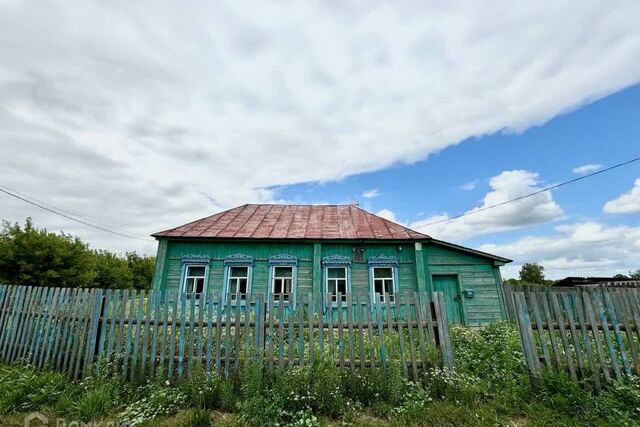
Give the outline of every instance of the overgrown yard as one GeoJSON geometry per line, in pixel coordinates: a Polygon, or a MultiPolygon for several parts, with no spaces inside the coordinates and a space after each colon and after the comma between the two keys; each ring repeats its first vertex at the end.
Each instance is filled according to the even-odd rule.
{"type": "Polygon", "coordinates": [[[500,322],[480,331],[459,327],[452,328],[457,368],[455,372],[433,367],[425,374],[420,383],[404,381],[399,367],[363,370],[353,374],[329,364],[316,363],[313,368],[295,368],[269,375],[257,365],[245,366],[227,381],[218,376],[197,375],[179,384],[150,380],[143,384],[126,382],[120,378],[97,371],[80,384],[70,382],[62,375],[51,372],[37,372],[25,365],[0,365],[0,415],[3,425],[22,426],[25,415],[38,410],[48,417],[52,426],[64,418],[67,422],[116,421],[137,425],[194,426],[221,425],[297,425],[304,426],[327,425],[397,426],[410,425],[466,425],[470,426],[499,425],[535,426],[612,425],[640,425],[640,380],[621,386],[612,387],[595,396],[564,375],[548,373],[533,383],[526,372],[517,332],[512,325],[500,322]]]}

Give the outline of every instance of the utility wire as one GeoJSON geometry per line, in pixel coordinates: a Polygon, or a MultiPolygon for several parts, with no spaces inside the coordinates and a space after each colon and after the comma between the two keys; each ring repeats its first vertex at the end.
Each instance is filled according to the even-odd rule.
{"type": "Polygon", "coordinates": [[[101,225],[104,227],[109,228],[113,230],[119,231],[125,234],[133,234],[138,237],[144,238],[144,236],[134,234],[126,230],[120,228],[114,227],[109,224],[104,223],[94,219],[86,217],[65,209],[56,206],[34,197],[5,186],[0,184],[0,189],[2,188],[16,194],[37,202],[51,208],[75,217],[80,218],[93,223],[101,225]]]}
{"type": "Polygon", "coordinates": [[[541,189],[506,201],[475,209],[455,216],[435,221],[415,227],[415,229],[418,229],[438,224],[455,220],[460,218],[491,209],[502,206],[534,196],[544,192],[559,188],[572,183],[600,174],[604,173],[629,164],[640,161],[640,157],[636,157],[636,158],[616,164],[607,168],[594,172],[541,189]]]}
{"type": "MultiPolygon", "coordinates": [[[[85,225],[105,232],[120,236],[143,241],[152,241],[154,240],[134,236],[129,234],[122,233],[103,227],[88,222],[63,213],[61,209],[55,207],[51,208],[44,206],[46,203],[42,202],[38,203],[27,199],[28,196],[23,197],[13,190],[3,185],[0,191],[10,196],[40,208],[51,213],[61,216],[68,219],[85,225]]],[[[73,214],[74,215],[80,217],[79,215],[73,214]]],[[[52,206],[52,205],[46,204],[52,206]]]]}

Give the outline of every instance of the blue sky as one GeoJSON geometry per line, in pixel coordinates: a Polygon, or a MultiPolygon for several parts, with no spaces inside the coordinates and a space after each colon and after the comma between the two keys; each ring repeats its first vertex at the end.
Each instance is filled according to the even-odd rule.
{"type": "Polygon", "coordinates": [[[494,204],[579,175],[572,170],[587,165],[607,166],[639,155],[640,2],[496,0],[492,8],[480,1],[329,2],[208,1],[186,5],[145,0],[123,3],[88,0],[76,3],[6,0],[0,2],[0,185],[63,210],[86,222],[136,237],[127,237],[79,224],[0,193],[0,218],[17,223],[30,216],[39,227],[75,234],[96,248],[154,254],[158,245],[149,234],[247,203],[360,203],[364,208],[440,238],[515,259],[503,272],[512,278],[523,262],[542,262],[549,277],[614,274],[640,268],[640,173],[638,164],[511,205],[430,226],[424,225],[487,205],[494,204]]]}
{"type": "MultiPolygon", "coordinates": [[[[545,123],[520,132],[510,131],[469,138],[457,144],[430,155],[427,159],[408,165],[397,165],[384,170],[352,176],[337,182],[301,184],[277,188],[277,195],[287,200],[304,202],[308,200],[331,203],[356,203],[373,212],[391,209],[396,220],[404,224],[409,224],[444,212],[455,215],[480,205],[483,197],[490,189],[488,180],[506,170],[519,169],[539,173],[540,186],[547,186],[581,176],[572,170],[583,165],[596,164],[603,168],[640,156],[640,84],[586,105],[580,106],[545,123]],[[363,197],[364,192],[377,189],[375,197],[363,197]]],[[[553,198],[565,213],[558,219],[513,230],[469,237],[462,235],[452,239],[458,243],[477,248],[487,244],[505,244],[527,236],[542,236],[552,234],[556,225],[588,221],[596,221],[611,225],[640,226],[640,214],[609,214],[603,212],[603,204],[632,189],[635,179],[640,178],[640,161],[553,191],[553,198]]],[[[624,274],[627,270],[622,267],[618,271],[624,274]]],[[[509,274],[514,275],[514,269],[508,269],[509,274]]],[[[428,228],[419,228],[420,231],[428,232],[428,228]]],[[[499,253],[508,257],[510,253],[499,253]]]]}

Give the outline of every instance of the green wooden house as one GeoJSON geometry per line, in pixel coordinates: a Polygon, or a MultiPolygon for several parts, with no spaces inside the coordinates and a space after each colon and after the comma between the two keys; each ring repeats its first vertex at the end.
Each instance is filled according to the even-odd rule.
{"type": "Polygon", "coordinates": [[[153,235],[159,242],[153,288],[161,290],[179,290],[185,294],[220,293],[233,304],[240,303],[253,294],[263,293],[294,307],[298,294],[321,294],[326,308],[337,304],[338,295],[367,293],[373,303],[394,304],[396,297],[405,292],[418,292],[428,296],[433,291],[444,292],[449,321],[469,325],[485,325],[494,319],[505,319],[505,304],[499,267],[512,260],[438,240],[370,213],[354,205],[278,205],[252,204],[238,207],[153,235]]]}

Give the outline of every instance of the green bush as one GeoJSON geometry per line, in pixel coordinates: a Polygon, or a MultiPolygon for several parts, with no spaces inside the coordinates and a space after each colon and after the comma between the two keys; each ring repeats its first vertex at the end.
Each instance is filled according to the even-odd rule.
{"type": "Polygon", "coordinates": [[[490,391],[506,395],[520,394],[523,386],[528,386],[528,375],[523,355],[518,331],[512,323],[497,321],[482,329],[475,329],[459,326],[454,326],[450,329],[455,353],[455,361],[457,370],[471,375],[484,381],[490,391]]]}
{"type": "Polygon", "coordinates": [[[210,414],[206,410],[200,409],[196,409],[192,411],[189,421],[189,427],[209,427],[211,424],[211,418],[210,414]]]}
{"type": "Polygon", "coordinates": [[[122,413],[118,417],[121,422],[126,422],[132,427],[140,425],[151,419],[164,415],[169,415],[177,413],[181,409],[188,405],[187,396],[181,389],[172,387],[164,387],[154,384],[150,384],[144,387],[144,397],[129,404],[122,413]]]}
{"type": "Polygon", "coordinates": [[[319,360],[314,366],[312,370],[312,383],[310,388],[312,394],[315,398],[315,407],[317,414],[333,418],[337,418],[343,411],[343,407],[345,403],[343,398],[344,394],[342,383],[342,378],[340,369],[336,367],[334,363],[324,360],[319,360]]]}
{"type": "Polygon", "coordinates": [[[225,380],[218,374],[214,372],[208,374],[202,373],[195,374],[189,379],[180,384],[180,388],[184,393],[188,402],[193,406],[200,409],[219,409],[223,408],[223,401],[222,397],[225,380]]]}
{"type": "Polygon", "coordinates": [[[249,426],[264,426],[281,425],[283,418],[282,402],[272,396],[264,395],[258,395],[245,399],[238,403],[238,415],[237,420],[242,424],[249,426]]]}

